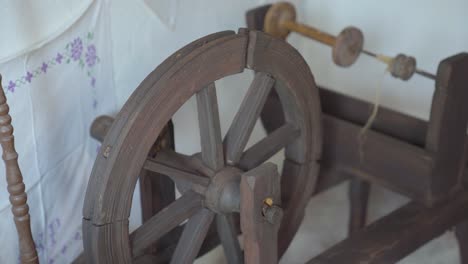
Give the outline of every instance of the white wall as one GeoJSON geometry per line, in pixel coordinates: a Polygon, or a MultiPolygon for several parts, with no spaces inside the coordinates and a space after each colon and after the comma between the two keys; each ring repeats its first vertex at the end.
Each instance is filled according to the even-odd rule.
{"type": "MultiPolygon", "coordinates": [[[[361,29],[365,37],[364,47],[368,50],[392,56],[398,53],[403,53],[414,56],[417,60],[419,67],[435,74],[439,62],[443,59],[456,53],[468,50],[468,19],[466,15],[468,8],[468,1],[459,0],[441,1],[406,1],[402,0],[384,1],[360,0],[356,1],[334,0],[309,0],[302,2],[302,10],[300,20],[308,24],[314,25],[323,30],[337,34],[346,26],[353,25],[361,29]]],[[[330,49],[319,44],[293,36],[293,42],[310,64],[316,80],[320,84],[356,97],[373,100],[374,92],[382,77],[385,67],[384,65],[363,55],[351,68],[340,68],[333,65],[331,61],[330,49]]],[[[413,77],[410,81],[406,82],[395,79],[388,74],[384,81],[382,97],[383,105],[424,119],[428,118],[431,97],[433,92],[434,82],[418,76],[413,77]]]]}

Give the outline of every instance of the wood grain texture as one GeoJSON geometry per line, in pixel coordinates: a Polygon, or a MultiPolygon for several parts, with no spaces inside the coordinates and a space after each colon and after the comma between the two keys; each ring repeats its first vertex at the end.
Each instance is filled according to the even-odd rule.
{"type": "MultiPolygon", "coordinates": [[[[371,155],[375,152],[376,158],[373,164],[376,173],[369,174],[369,167],[360,163],[348,162],[343,159],[352,169],[343,170],[343,163],[336,163],[337,160],[327,158],[332,150],[325,146],[324,151],[324,158],[316,192],[340,182],[352,175],[358,175],[365,179],[372,179],[376,182],[413,197],[429,206],[433,206],[438,201],[446,199],[452,194],[460,190],[460,176],[467,174],[464,170],[464,154],[466,147],[466,119],[467,111],[465,101],[468,95],[466,87],[468,83],[466,54],[460,54],[442,62],[439,67],[430,123],[383,108],[379,108],[379,114],[373,123],[372,130],[376,134],[395,139],[401,143],[416,146],[425,152],[420,161],[411,160],[411,155],[405,150],[399,158],[397,149],[402,146],[394,148],[394,155],[379,157],[378,147],[374,150],[364,149],[364,155],[371,155]],[[393,180],[390,174],[380,178],[378,158],[389,163],[385,168],[380,169],[385,174],[389,168],[397,179],[393,180]],[[430,167],[428,173],[412,173],[417,168],[430,167]],[[407,162],[403,162],[403,168],[398,168],[401,159],[410,158],[407,162]],[[427,161],[429,166],[419,166],[427,161]],[[396,167],[390,168],[390,163],[394,163],[396,167]],[[391,156],[398,157],[394,161],[391,156]]],[[[358,127],[365,123],[370,113],[371,104],[326,90],[321,88],[321,98],[323,112],[336,119],[329,122],[333,125],[325,126],[325,143],[330,133],[334,136],[335,120],[347,122],[358,127]]],[[[275,96],[273,91],[266,103],[261,120],[269,133],[284,124],[285,117],[281,115],[281,107],[279,97],[275,96]]],[[[261,30],[268,6],[256,9],[247,12],[247,20],[249,28],[261,30]]],[[[310,263],[394,263],[395,261],[367,261],[362,253],[363,257],[355,262],[351,262],[348,257],[336,258],[331,261],[318,260],[310,263]]],[[[354,195],[356,204],[363,208],[363,198],[366,191],[361,184],[351,185],[351,191],[355,189],[354,195]]],[[[392,251],[394,244],[384,243],[379,245],[383,251],[392,251]]],[[[368,252],[368,256],[378,255],[382,252],[378,249],[368,252]]],[[[399,255],[403,251],[408,250],[402,246],[397,246],[401,250],[395,249],[395,255],[399,255]]],[[[357,218],[356,223],[362,222],[362,214],[356,213],[357,218]]],[[[345,255],[355,250],[357,246],[347,251],[345,255]]],[[[464,233],[461,224],[458,233],[464,233]]],[[[386,152],[388,148],[380,148],[386,152]]],[[[414,247],[415,243],[411,243],[410,247],[414,247]]]]}
{"type": "Polygon", "coordinates": [[[328,115],[324,115],[323,123],[326,134],[324,142],[324,153],[322,161],[322,165],[326,167],[336,166],[340,170],[349,174],[363,179],[373,183],[379,184],[410,197],[418,201],[426,204],[430,204],[430,200],[428,194],[432,164],[432,153],[428,152],[424,149],[370,130],[367,134],[365,139],[361,145],[358,139],[361,127],[328,115]]]}
{"type": "Polygon", "coordinates": [[[198,116],[201,141],[201,151],[202,159],[206,165],[216,172],[224,166],[224,157],[219,115],[215,84],[211,83],[206,87],[199,91],[196,96],[197,100],[198,116]]]}
{"type": "Polygon", "coordinates": [[[202,208],[201,201],[201,196],[193,192],[188,192],[167,207],[162,210],[135,230],[130,236],[132,247],[132,252],[133,256],[138,256],[142,254],[145,249],[185,220],[193,215],[202,208]]]}
{"type": "Polygon", "coordinates": [[[253,70],[272,74],[275,78],[275,91],[278,93],[286,122],[293,125],[301,131],[301,135],[295,141],[288,145],[285,152],[287,158],[293,160],[298,163],[306,163],[311,161],[320,159],[322,150],[321,108],[319,99],[319,94],[309,67],[297,50],[291,49],[287,43],[281,40],[273,38],[265,33],[250,31],[246,63],[248,68],[253,70]],[[314,100],[308,100],[305,98],[314,98],[314,100]]]}
{"type": "MultiPolygon", "coordinates": [[[[298,228],[317,175],[321,150],[321,123],[320,111],[310,111],[320,109],[317,90],[310,70],[296,51],[285,42],[275,42],[269,47],[252,44],[260,39],[267,44],[269,36],[265,36],[260,33],[241,30],[238,35],[223,34],[204,38],[176,53],[168,65],[162,65],[145,79],[122,109],[105,139],[104,146],[111,148],[108,156],[98,155],[88,187],[84,211],[83,234],[86,258],[92,262],[107,263],[127,263],[132,261],[132,247],[128,235],[128,217],[130,210],[130,203],[138,174],[146,161],[149,145],[180,106],[204,87],[223,77],[240,72],[246,65],[246,57],[256,57],[248,67],[256,71],[265,68],[267,75],[278,76],[281,81],[281,88],[274,88],[282,91],[280,96],[288,107],[284,109],[287,120],[301,131],[300,135],[286,147],[286,157],[295,161],[300,168],[287,175],[293,183],[284,187],[291,192],[299,185],[304,192],[295,193],[293,200],[298,204],[288,207],[286,214],[294,221],[283,221],[280,228],[285,236],[281,237],[282,249],[287,247],[298,228]],[[268,68],[273,61],[274,67],[268,68]]],[[[201,172],[195,165],[200,160],[196,155],[192,157],[182,157],[183,162],[187,162],[190,171],[201,172]]],[[[209,176],[212,171],[203,174],[209,176]]]]}
{"type": "Polygon", "coordinates": [[[271,223],[266,220],[262,212],[264,209],[264,200],[270,197],[275,205],[281,206],[280,177],[278,173],[276,165],[272,163],[266,163],[254,169],[243,174],[241,180],[241,225],[244,241],[244,262],[249,263],[266,264],[278,262],[278,254],[277,247],[278,231],[280,224],[280,218],[277,222],[271,223]]]}
{"type": "Polygon", "coordinates": [[[290,47],[286,42],[273,38],[262,32],[248,31],[249,39],[246,63],[248,68],[257,71],[271,73],[275,80],[274,90],[278,93],[285,122],[292,124],[301,131],[300,135],[285,148],[285,159],[298,166],[291,172],[284,171],[285,162],[283,168],[281,190],[282,195],[288,193],[288,201],[283,201],[284,207],[284,220],[279,229],[278,255],[283,255],[303,219],[305,208],[310,197],[314,191],[318,173],[320,167],[318,161],[322,159],[322,117],[318,91],[313,77],[307,64],[298,52],[290,47]]]}
{"type": "Polygon", "coordinates": [[[34,242],[32,237],[30,223],[29,207],[27,203],[27,195],[25,191],[22,174],[18,164],[18,154],[16,151],[14,144],[13,127],[11,124],[12,119],[9,113],[9,108],[1,82],[2,77],[0,75],[0,143],[3,151],[2,158],[4,160],[6,173],[7,188],[10,195],[9,199],[12,206],[12,211],[19,241],[19,255],[21,263],[38,263],[38,258],[34,242]]]}
{"type": "MultiPolygon", "coordinates": [[[[380,107],[378,114],[372,126],[372,131],[407,143],[422,148],[424,147],[428,123],[422,120],[382,107],[380,107]]],[[[331,116],[339,120],[354,124],[358,127],[364,125],[369,117],[372,107],[370,103],[328,90],[325,88],[320,88],[320,97],[323,111],[327,116],[331,116]]],[[[273,90],[270,94],[261,115],[261,119],[267,133],[271,133],[283,125],[284,125],[284,115],[280,100],[277,93],[273,90]]],[[[349,178],[350,174],[343,171],[333,163],[327,164],[325,161],[319,174],[316,193],[327,189],[349,178]]],[[[333,136],[333,126],[324,126],[324,138],[326,142],[328,137],[333,136]]],[[[325,147],[324,152],[330,152],[325,147]]]]}
{"type": "Polygon", "coordinates": [[[253,129],[262,109],[268,95],[274,83],[274,79],[268,74],[259,72],[255,74],[254,79],[245,96],[239,108],[225,137],[224,141],[226,156],[226,162],[232,165],[236,165],[239,161],[253,129]]]}
{"type": "Polygon", "coordinates": [[[220,214],[216,216],[216,222],[217,230],[226,258],[228,264],[240,264],[244,263],[243,253],[241,250],[238,238],[238,233],[234,225],[231,220],[231,215],[220,214]]]}
{"type": "Polygon", "coordinates": [[[445,199],[448,195],[461,189],[461,180],[462,172],[465,166],[465,157],[466,133],[468,121],[468,104],[466,104],[466,98],[468,98],[468,53],[462,53],[443,60],[439,65],[436,81],[436,87],[433,98],[426,142],[426,149],[434,154],[434,167],[431,173],[429,198],[432,204],[440,200],[445,199]]]}
{"type": "MultiPolygon", "coordinates": [[[[176,199],[174,182],[168,177],[164,175],[143,169],[140,175],[139,182],[140,180],[140,194],[142,218],[143,223],[149,220],[152,216],[156,214],[164,208],[168,206],[176,199]]],[[[167,149],[174,150],[175,146],[174,137],[174,128],[172,122],[169,122],[157,141],[151,152],[150,156],[156,155],[162,149],[167,149]]],[[[158,244],[156,243],[146,249],[147,254],[158,252],[158,244]]],[[[172,230],[165,236],[172,236],[172,230]]]]}
{"type": "Polygon", "coordinates": [[[445,232],[447,229],[468,218],[468,193],[464,192],[457,195],[446,203],[438,205],[432,208],[427,208],[415,202],[410,203],[371,224],[362,231],[339,243],[323,253],[309,261],[308,264],[342,263],[357,264],[362,263],[375,264],[386,264],[395,263],[429,241],[445,232]]]}
{"type": "Polygon", "coordinates": [[[129,215],[131,197],[141,168],[152,145],[156,138],[175,112],[188,98],[208,84],[224,76],[241,72],[245,64],[245,46],[247,40],[245,36],[221,32],[198,40],[179,51],[169,58],[143,81],[118,114],[115,122],[105,139],[103,150],[110,149],[108,157],[102,154],[97,157],[97,166],[93,167],[93,172],[89,184],[89,189],[84,209],[84,215],[86,219],[93,219],[94,224],[103,224],[126,219],[129,215]],[[204,67],[208,58],[221,58],[225,60],[214,61],[209,70],[202,78],[193,79],[193,75],[188,72],[195,72],[204,67]],[[192,87],[188,90],[185,84],[190,78],[192,87]],[[124,145],[133,146],[130,148],[120,148],[124,145]],[[140,131],[145,131],[145,136],[140,135],[140,131]],[[90,194],[99,195],[99,199],[90,194]],[[114,207],[110,204],[120,204],[114,207]],[[225,61],[231,62],[227,65],[225,61]],[[184,67],[184,71],[179,70],[184,67]],[[175,92],[179,96],[174,96],[175,92]]]}
{"type": "Polygon", "coordinates": [[[211,176],[216,172],[203,163],[200,153],[190,156],[185,155],[174,151],[170,149],[161,149],[154,158],[156,162],[175,168],[180,168],[185,171],[193,174],[197,174],[207,176],[211,176]]]}
{"type": "Polygon", "coordinates": [[[195,259],[200,249],[205,238],[211,223],[215,215],[213,212],[207,209],[202,209],[196,214],[190,218],[185,227],[176,249],[170,263],[173,264],[191,264],[195,259]]]}
{"type": "MultiPolygon", "coordinates": [[[[374,120],[371,127],[373,131],[378,132],[402,141],[421,147],[425,146],[428,122],[384,107],[380,106],[377,115],[374,120]]],[[[333,91],[320,86],[320,98],[322,107],[322,111],[328,115],[332,116],[360,126],[364,126],[372,112],[373,104],[362,100],[333,91]]]]}
{"type": "Polygon", "coordinates": [[[88,242],[83,242],[85,263],[97,263],[120,264],[132,263],[132,255],[131,250],[131,245],[129,237],[129,221],[127,220],[122,221],[111,224],[99,225],[94,225],[91,221],[85,220],[83,222],[83,237],[89,238],[88,242]],[[122,258],[115,258],[109,261],[109,255],[116,254],[114,251],[105,251],[99,250],[99,253],[91,254],[88,252],[92,252],[97,249],[101,249],[105,246],[100,241],[99,237],[110,237],[114,239],[113,243],[118,244],[122,258]]]}
{"type": "Polygon", "coordinates": [[[272,157],[282,149],[285,147],[300,135],[300,130],[296,129],[292,124],[286,124],[271,133],[266,137],[261,140],[248,149],[243,153],[239,163],[239,167],[245,170],[249,170],[254,168],[258,166],[272,157]]]}
{"type": "Polygon", "coordinates": [[[164,175],[170,177],[173,181],[178,182],[183,182],[191,186],[189,187],[198,193],[203,194],[209,184],[209,179],[203,176],[184,170],[184,168],[175,168],[169,165],[160,162],[156,159],[148,159],[144,165],[144,169],[164,175]]]}

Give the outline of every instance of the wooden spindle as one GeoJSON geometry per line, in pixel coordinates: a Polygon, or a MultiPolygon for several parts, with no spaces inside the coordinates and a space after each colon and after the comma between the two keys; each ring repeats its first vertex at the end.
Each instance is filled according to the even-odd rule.
{"type": "Polygon", "coordinates": [[[29,208],[27,201],[27,195],[25,191],[25,186],[23,182],[23,178],[17,161],[18,155],[15,149],[14,144],[13,127],[11,124],[11,117],[9,114],[9,109],[2,85],[1,84],[1,75],[0,78],[0,142],[3,152],[2,157],[5,163],[7,183],[8,183],[8,191],[10,195],[10,202],[12,206],[12,211],[19,239],[20,257],[21,263],[39,263],[35,245],[31,234],[29,208]]]}

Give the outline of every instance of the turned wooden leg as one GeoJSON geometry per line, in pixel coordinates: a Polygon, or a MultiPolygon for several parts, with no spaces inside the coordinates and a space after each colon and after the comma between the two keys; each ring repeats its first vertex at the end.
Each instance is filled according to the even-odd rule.
{"type": "Polygon", "coordinates": [[[457,225],[455,229],[455,234],[458,241],[460,254],[461,263],[464,264],[468,264],[468,220],[457,225]]]}
{"type": "Polygon", "coordinates": [[[23,179],[18,163],[18,155],[15,149],[14,143],[13,128],[11,124],[12,119],[9,113],[9,109],[2,85],[1,84],[1,75],[0,78],[0,143],[3,150],[3,154],[2,157],[5,163],[6,176],[8,187],[8,191],[10,195],[9,199],[12,206],[12,211],[19,239],[20,263],[38,263],[38,258],[37,253],[31,232],[30,223],[29,207],[27,203],[27,196],[23,179]]]}
{"type": "Polygon", "coordinates": [[[350,216],[348,229],[350,235],[362,229],[366,224],[367,213],[368,201],[370,189],[370,184],[367,182],[360,179],[355,178],[351,179],[349,187],[350,212],[350,216]]]}

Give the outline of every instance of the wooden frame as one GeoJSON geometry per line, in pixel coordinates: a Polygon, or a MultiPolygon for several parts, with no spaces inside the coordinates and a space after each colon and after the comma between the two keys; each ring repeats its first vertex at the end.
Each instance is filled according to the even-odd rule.
{"type": "MultiPolygon", "coordinates": [[[[324,142],[321,166],[316,193],[335,185],[347,179],[351,179],[350,190],[351,208],[349,230],[356,234],[314,259],[309,263],[393,263],[449,228],[460,223],[456,228],[456,232],[462,254],[462,263],[468,263],[466,254],[468,232],[466,226],[467,215],[458,212],[466,209],[466,193],[463,189],[463,182],[467,180],[465,168],[466,132],[468,120],[468,107],[464,102],[468,96],[468,53],[461,53],[441,61],[438,69],[430,117],[428,122],[380,107],[377,116],[362,146],[358,139],[359,131],[370,115],[371,104],[321,88],[320,93],[323,113],[324,142]],[[379,184],[411,198],[415,202],[394,212],[358,233],[365,224],[366,209],[369,189],[369,183],[379,184]],[[406,226],[397,224],[395,219],[421,221],[406,226]],[[391,238],[401,232],[407,232],[397,242],[391,238]],[[375,252],[380,252],[376,259],[369,259],[375,252]],[[389,247],[393,242],[403,246],[389,247]],[[424,236],[417,233],[424,229],[424,236]],[[431,223],[425,225],[424,219],[431,223]]],[[[275,129],[283,123],[275,94],[271,93],[262,117],[266,130],[275,129]]],[[[270,4],[248,11],[246,15],[248,28],[262,30],[264,19],[270,4]]]]}

